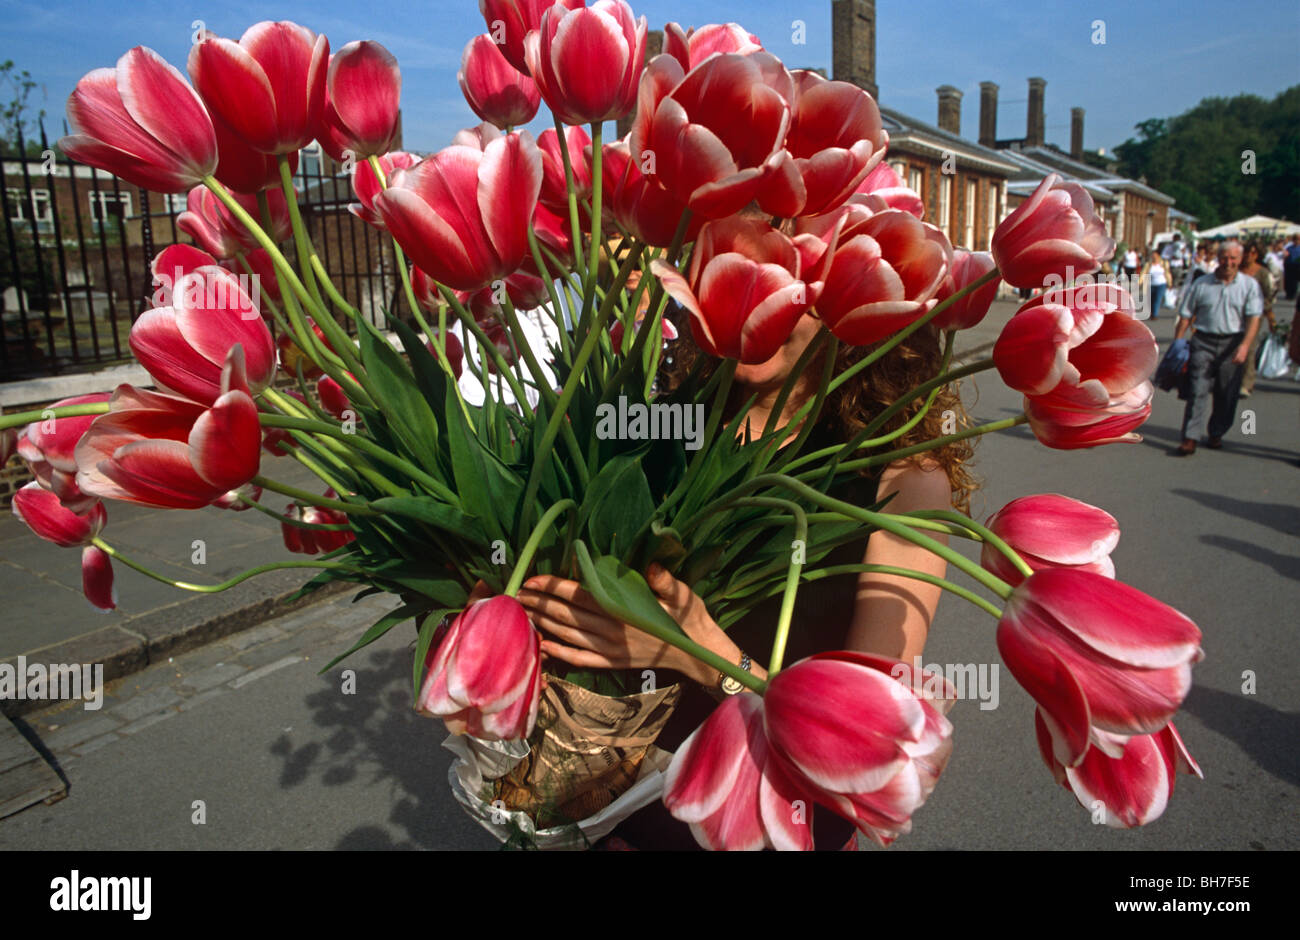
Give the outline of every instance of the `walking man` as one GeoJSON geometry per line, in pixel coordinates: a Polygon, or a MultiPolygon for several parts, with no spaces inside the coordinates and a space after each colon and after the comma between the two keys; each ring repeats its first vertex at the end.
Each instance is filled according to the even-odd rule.
{"type": "Polygon", "coordinates": [[[1237,404],[1247,357],[1258,328],[1264,305],[1257,279],[1239,273],[1243,252],[1240,243],[1229,241],[1219,246],[1217,267],[1212,275],[1201,277],[1186,288],[1180,303],[1174,339],[1179,339],[1194,325],[1195,329],[1190,341],[1189,375],[1191,386],[1182,426],[1182,444],[1171,453],[1182,457],[1193,454],[1208,420],[1208,448],[1222,448],[1222,437],[1235,422],[1237,404]]]}

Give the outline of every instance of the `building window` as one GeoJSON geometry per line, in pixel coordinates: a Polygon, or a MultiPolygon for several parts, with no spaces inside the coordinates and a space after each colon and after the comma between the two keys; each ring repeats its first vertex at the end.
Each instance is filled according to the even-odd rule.
{"type": "Polygon", "coordinates": [[[1000,212],[999,199],[1000,193],[998,184],[990,180],[987,185],[986,204],[987,224],[983,247],[984,251],[990,249],[992,236],[1000,220],[1000,212]]]}
{"type": "Polygon", "coordinates": [[[908,177],[907,162],[900,160],[895,160],[888,163],[891,170],[898,176],[899,180],[904,182],[904,186],[908,177]]]}
{"type": "Polygon", "coordinates": [[[923,179],[922,170],[918,167],[911,167],[907,173],[907,186],[915,192],[925,201],[926,195],[923,191],[923,179]]]}
{"type": "Polygon", "coordinates": [[[165,194],[165,211],[169,214],[174,214],[186,211],[188,207],[187,198],[187,194],[181,193],[165,194]]]}
{"type": "Polygon", "coordinates": [[[975,250],[975,228],[977,185],[976,180],[967,180],[965,186],[965,202],[963,224],[964,228],[963,245],[970,250],[975,250]]]}
{"type": "Polygon", "coordinates": [[[320,176],[323,171],[320,145],[314,142],[301,150],[300,155],[300,173],[305,176],[312,177],[320,176]]]}
{"type": "Polygon", "coordinates": [[[7,187],[10,220],[17,223],[31,220],[37,232],[48,233],[53,231],[53,218],[49,190],[43,188],[31,189],[30,198],[26,197],[22,189],[7,187]]]}
{"type": "Polygon", "coordinates": [[[941,174],[940,180],[937,215],[937,225],[947,237],[951,238],[952,183],[952,177],[947,174],[941,174]]]}
{"type": "Polygon", "coordinates": [[[131,193],[127,192],[118,193],[105,191],[92,191],[87,194],[89,203],[90,218],[93,224],[102,225],[111,217],[125,219],[131,215],[132,203],[131,193]]]}

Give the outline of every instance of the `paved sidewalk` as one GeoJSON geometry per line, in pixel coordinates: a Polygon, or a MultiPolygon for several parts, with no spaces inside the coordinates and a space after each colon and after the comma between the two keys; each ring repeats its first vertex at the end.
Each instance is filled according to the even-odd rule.
{"type": "MultiPolygon", "coordinates": [[[[305,569],[268,572],[218,594],[200,594],[181,590],[142,575],[120,562],[113,562],[119,608],[111,612],[99,612],[85,600],[81,585],[80,550],[60,548],[35,536],[9,511],[0,514],[0,592],[7,615],[0,630],[0,661],[11,661],[21,654],[41,663],[104,663],[106,679],[129,674],[178,652],[259,623],[270,616],[290,610],[283,602],[315,573],[305,569]]],[[[254,510],[239,512],[216,509],[164,511],[114,502],[107,504],[108,523],[101,535],[110,545],[162,575],[194,583],[218,583],[258,564],[308,557],[288,553],[277,522],[254,510]]],[[[293,460],[266,458],[262,471],[271,477],[321,492],[324,485],[293,460]]],[[[37,703],[5,700],[0,706],[6,714],[20,714],[37,703]]],[[[263,494],[264,503],[275,510],[282,510],[288,499],[277,494],[263,494]]]]}

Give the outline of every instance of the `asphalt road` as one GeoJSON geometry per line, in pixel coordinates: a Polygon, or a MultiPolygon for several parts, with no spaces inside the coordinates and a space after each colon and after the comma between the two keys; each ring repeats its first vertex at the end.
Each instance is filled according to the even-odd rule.
{"type": "MultiPolygon", "coordinates": [[[[1123,533],[1114,555],[1119,578],[1184,611],[1203,629],[1206,659],[1195,668],[1193,689],[1176,723],[1207,779],[1181,777],[1165,816],[1143,830],[1119,831],[1092,824],[1089,814],[1053,782],[1034,745],[1032,704],[1004,668],[998,671],[998,707],[983,711],[973,699],[954,708],[955,752],[944,778],[893,851],[941,849],[1300,849],[1296,612],[1300,602],[1300,382],[1262,380],[1243,406],[1255,412],[1255,434],[1229,433],[1225,449],[1178,460],[1166,455],[1177,440],[1183,405],[1170,393],[1159,393],[1142,443],[1071,452],[1048,451],[1023,427],[982,440],[975,467],[986,482],[972,509],[981,520],[1017,495],[1058,491],[1100,506],[1117,516],[1123,533]]],[[[322,677],[317,670],[379,614],[382,600],[369,599],[361,612],[339,600],[119,681],[102,711],[88,717],[65,707],[28,716],[30,732],[45,741],[71,785],[67,799],[0,820],[0,848],[492,849],[496,841],[463,814],[448,792],[441,726],[410,711],[410,629],[401,628],[322,677]],[[343,694],[340,669],[356,669],[356,694],[343,694]],[[194,823],[195,800],[203,800],[205,823],[194,823]],[[84,720],[100,721],[88,737],[84,720]]],[[[927,649],[926,662],[995,665],[994,620],[961,600],[944,596],[927,649]]],[[[991,421],[1019,413],[1018,398],[989,373],[967,382],[966,400],[977,420],[991,421]]],[[[1156,331],[1163,343],[1172,327],[1165,321],[1156,331]]],[[[973,545],[955,540],[973,558],[973,545]]]]}

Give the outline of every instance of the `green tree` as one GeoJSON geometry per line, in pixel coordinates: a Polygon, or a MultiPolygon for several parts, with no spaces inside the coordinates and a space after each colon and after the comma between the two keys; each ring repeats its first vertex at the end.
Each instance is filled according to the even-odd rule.
{"type": "Polygon", "coordinates": [[[1135,125],[1138,135],[1115,148],[1120,172],[1132,178],[1145,178],[1147,183],[1177,199],[1177,208],[1197,216],[1203,229],[1254,213],[1296,219],[1300,214],[1300,84],[1284,91],[1270,101],[1255,95],[1203,99],[1197,106],[1172,118],[1152,118],[1135,125]]]}
{"type": "Polygon", "coordinates": [[[29,97],[37,85],[27,70],[19,70],[11,59],[0,63],[0,151],[7,155],[17,154],[20,136],[24,141],[27,156],[39,156],[41,150],[39,141],[33,140],[37,126],[46,114],[42,108],[33,118],[29,112],[29,97]]]}

